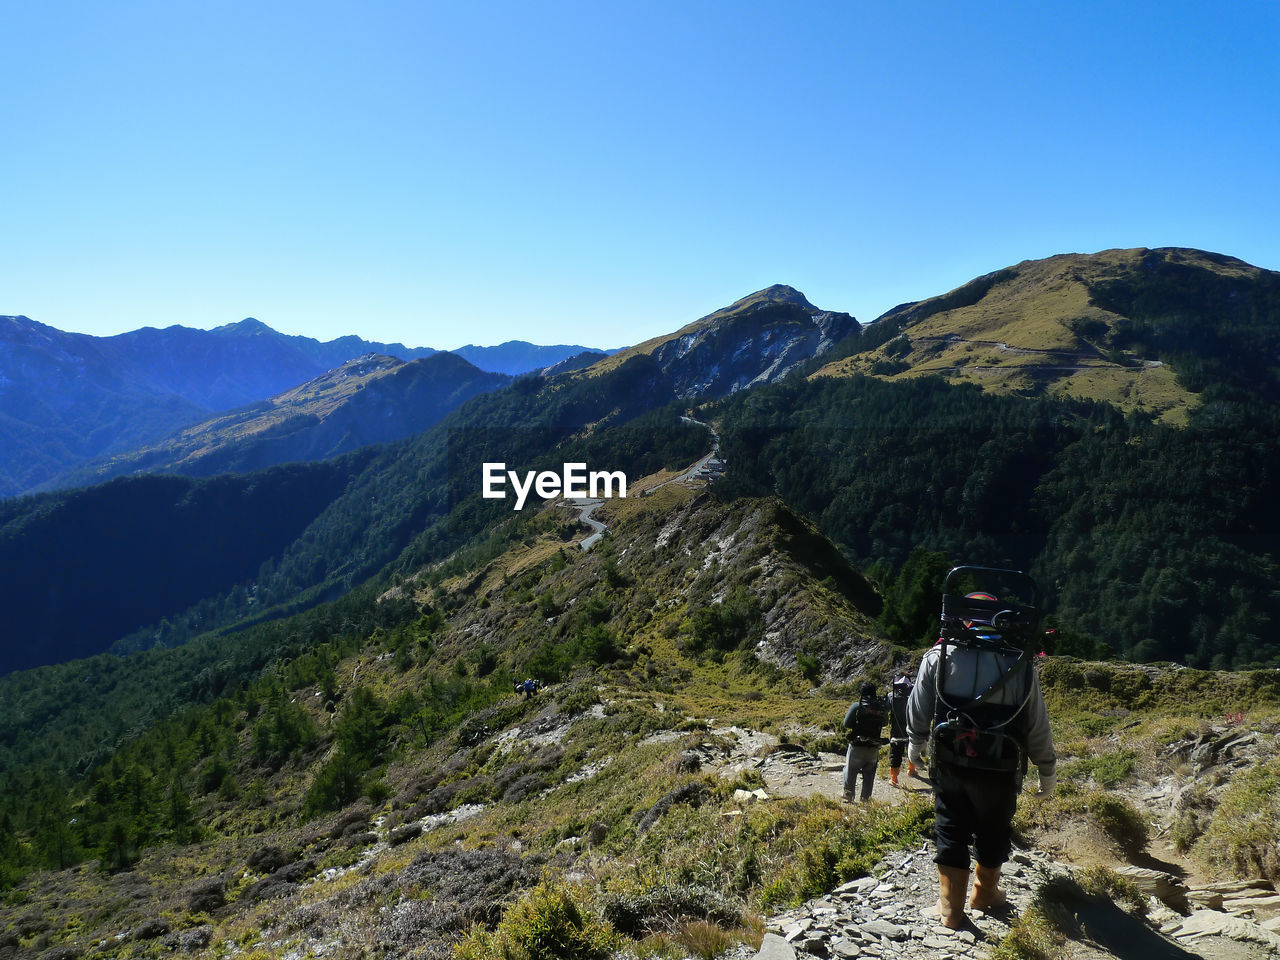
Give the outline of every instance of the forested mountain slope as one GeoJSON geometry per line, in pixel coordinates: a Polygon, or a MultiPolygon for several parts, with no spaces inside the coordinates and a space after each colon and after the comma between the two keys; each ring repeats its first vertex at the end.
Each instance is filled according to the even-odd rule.
{"type": "MultiPolygon", "coordinates": [[[[224,476],[203,480],[175,476],[122,479],[90,488],[0,502],[0,607],[4,608],[7,627],[0,648],[0,673],[94,655],[142,627],[155,627],[152,642],[171,642],[168,618],[210,598],[223,596],[232,611],[252,610],[258,601],[250,584],[287,546],[295,540],[373,459],[368,451],[324,463],[287,465],[249,476],[224,476]]],[[[199,615],[202,626],[216,627],[218,603],[212,603],[199,615]]]]}
{"type": "MultiPolygon", "coordinates": [[[[131,638],[136,646],[196,639],[119,658],[106,654],[0,678],[0,955],[26,959],[52,950],[105,958],[182,951],[199,956],[345,954],[496,956],[550,916],[587,918],[571,931],[612,949],[697,951],[755,942],[772,917],[868,872],[897,844],[927,863],[928,805],[911,800],[851,810],[795,785],[834,782],[839,718],[860,681],[881,682],[934,639],[940,574],[953,562],[1026,566],[1046,587],[1056,628],[1047,652],[1177,659],[1199,666],[1276,666],[1277,409],[1266,389],[1244,390],[1264,369],[1213,365],[1182,425],[1072,396],[997,394],[937,377],[794,377],[731,392],[743,371],[718,379],[692,336],[686,354],[648,352],[560,376],[527,378],[467,401],[422,435],[319,465],[206,481],[148,477],[3,505],[3,534],[28,541],[5,559],[18,574],[46,542],[76,559],[83,502],[117,496],[125,510],[100,510],[84,576],[107,579],[137,533],[161,539],[187,506],[211,523],[242,501],[281,506],[312,470],[330,481],[304,529],[262,545],[256,573],[156,622],[131,638]],[[523,473],[576,461],[628,472],[631,497],[598,508],[609,534],[592,552],[577,548],[577,515],[549,503],[522,511],[480,496],[480,464],[493,459],[523,473]],[[699,420],[712,424],[729,473],[710,485],[678,479],[713,443],[699,420]],[[540,700],[514,698],[510,681],[530,675],[552,685],[540,700]],[[688,385],[712,384],[708,399],[689,414],[688,385]]],[[[1070,858],[1081,836],[1128,856],[1172,857],[1203,873],[1270,885],[1275,876],[1277,674],[1075,662],[1051,655],[1040,667],[1063,757],[1059,796],[1021,801],[1019,834],[1070,858]]],[[[777,290],[728,325],[765,380],[774,361],[745,315],[805,308],[777,290]]],[[[77,577],[59,609],[81,615],[77,636],[115,604],[136,611],[142,593],[92,594],[77,577]]],[[[884,327],[831,346],[853,358],[880,349],[884,327]]],[[[200,545],[239,528],[187,532],[200,545]]],[[[911,934],[920,957],[937,947],[911,934]]],[[[1034,902],[1064,904],[1061,888],[1034,902]]]]}
{"type": "Polygon", "coordinates": [[[1273,400],[1280,396],[1280,275],[1223,255],[1182,248],[1137,249],[1063,255],[1023,263],[982,276],[944,295],[894,308],[868,327],[865,339],[878,347],[825,366],[818,375],[839,376],[862,373],[893,379],[937,374],[953,382],[973,382],[988,390],[1026,395],[1048,392],[1106,401],[1124,410],[1145,411],[1180,424],[1208,387],[1229,388],[1273,400]]]}
{"type": "MultiPolygon", "coordinates": [[[[511,517],[443,563],[416,570],[391,587],[253,630],[220,651],[274,649],[274,664],[242,660],[236,681],[107,749],[86,776],[57,776],[46,759],[68,753],[37,719],[60,714],[58,705],[33,699],[31,685],[0,679],[0,703],[19,703],[27,717],[0,736],[0,885],[0,948],[15,960],[68,950],[86,959],[169,954],[450,956],[498,957],[551,933],[587,957],[666,946],[668,952],[749,955],[766,928],[790,933],[789,915],[814,914],[796,945],[817,951],[841,934],[875,945],[891,934],[917,958],[980,955],[1006,936],[1009,951],[1058,916],[1061,938],[1088,939],[1065,920],[1087,894],[1073,880],[1043,883],[1021,851],[1007,872],[1024,916],[976,917],[978,942],[940,940],[923,909],[931,873],[892,872],[906,856],[928,863],[932,808],[916,794],[877,784],[877,804],[837,804],[841,716],[862,679],[879,682],[917,653],[879,640],[866,584],[804,520],[773,500],[720,501],[695,484],[675,483],[607,507],[610,538],[589,553],[564,538],[579,529],[562,506],[511,517]],[[902,883],[893,918],[919,934],[874,925],[842,887],[875,872],[859,893],[902,883]],[[531,700],[512,694],[510,679],[539,676],[545,689],[531,700]]],[[[1039,667],[1063,757],[1058,795],[1019,800],[1019,843],[1035,842],[1034,863],[1073,864],[1081,886],[1133,900],[1133,886],[1103,868],[1145,856],[1176,857],[1203,877],[1242,877],[1263,895],[1280,866],[1268,852],[1277,805],[1262,787],[1277,769],[1272,734],[1280,708],[1274,673],[1224,675],[1050,659],[1039,667]]],[[[164,660],[182,670],[209,640],[143,657],[147,678],[163,688],[164,660]]],[[[101,662],[42,671],[62,677],[65,696],[96,683],[101,662]]],[[[1163,943],[1136,908],[1126,927],[1144,943],[1163,943]]],[[[116,674],[120,697],[146,695],[140,679],[116,674]]]]}
{"type": "MultiPolygon", "coordinates": [[[[776,494],[819,525],[860,566],[878,568],[885,580],[915,552],[937,554],[935,567],[962,562],[1030,569],[1046,586],[1057,622],[1085,643],[1078,652],[1095,653],[1094,640],[1116,655],[1142,660],[1174,660],[1198,666],[1280,665],[1280,648],[1270,624],[1280,621],[1280,601],[1274,588],[1280,524],[1280,453],[1272,440],[1280,426],[1280,409],[1221,399],[1197,408],[1184,428],[1125,416],[1108,405],[1052,396],[1029,400],[924,377],[889,383],[866,376],[788,381],[713,405],[701,415],[719,422],[723,453],[730,466],[722,493],[776,494]]],[[[932,628],[919,623],[911,639],[932,628]]]]}

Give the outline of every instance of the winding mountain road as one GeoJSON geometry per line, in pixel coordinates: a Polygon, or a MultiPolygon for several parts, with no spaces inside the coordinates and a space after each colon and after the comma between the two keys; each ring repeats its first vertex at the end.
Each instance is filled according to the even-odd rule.
{"type": "Polygon", "coordinates": [[[592,517],[593,511],[604,502],[600,498],[577,498],[568,502],[579,511],[579,520],[592,528],[594,532],[580,542],[580,549],[585,552],[591,549],[603,536],[607,529],[604,523],[592,517]]]}
{"type": "MultiPolygon", "coordinates": [[[[711,451],[697,461],[683,473],[646,490],[642,495],[647,495],[669,483],[707,478],[722,468],[723,461],[718,458],[720,439],[710,425],[688,416],[682,416],[681,420],[687,423],[705,427],[714,439],[711,451]]],[[[605,501],[599,498],[574,498],[564,500],[570,506],[577,510],[579,520],[592,528],[593,532],[579,543],[581,551],[588,551],[600,541],[607,530],[606,525],[592,516],[593,511],[605,501]]]]}

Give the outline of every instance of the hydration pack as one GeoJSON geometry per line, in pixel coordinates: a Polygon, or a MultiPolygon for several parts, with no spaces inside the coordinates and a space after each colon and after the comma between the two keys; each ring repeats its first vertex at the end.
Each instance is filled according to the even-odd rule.
{"type": "Polygon", "coordinates": [[[932,738],[932,755],[935,761],[950,766],[986,771],[1012,773],[1021,771],[1024,767],[1024,749],[1021,741],[1000,725],[985,726],[967,713],[953,710],[948,717],[934,727],[932,738]]]}

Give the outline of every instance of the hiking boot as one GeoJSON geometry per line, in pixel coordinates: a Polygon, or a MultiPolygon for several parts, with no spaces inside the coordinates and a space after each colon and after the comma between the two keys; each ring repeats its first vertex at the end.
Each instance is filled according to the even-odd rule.
{"type": "Polygon", "coordinates": [[[972,896],[969,903],[971,908],[986,910],[1004,905],[1007,900],[1005,892],[998,886],[1000,875],[1000,867],[989,868],[978,865],[976,869],[975,881],[972,896]]]}
{"type": "Polygon", "coordinates": [[[895,767],[890,767],[890,780],[891,786],[896,787],[898,786],[899,768],[895,767]]]}
{"type": "Polygon", "coordinates": [[[843,801],[847,803],[853,803],[855,798],[854,792],[847,789],[843,791],[843,801]]]}
{"type": "Polygon", "coordinates": [[[915,765],[909,761],[908,764],[908,776],[914,778],[918,778],[919,774],[915,765]]]}
{"type": "Polygon", "coordinates": [[[940,894],[937,906],[937,910],[941,924],[951,929],[961,929],[965,923],[964,903],[968,884],[969,870],[939,865],[940,894]]]}

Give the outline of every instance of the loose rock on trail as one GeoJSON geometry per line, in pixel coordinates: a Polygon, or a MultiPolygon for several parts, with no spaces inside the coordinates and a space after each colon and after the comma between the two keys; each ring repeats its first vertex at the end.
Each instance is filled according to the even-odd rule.
{"type": "MultiPolygon", "coordinates": [[[[1280,956],[1280,897],[1269,880],[1250,880],[1188,885],[1170,873],[1115,862],[1110,868],[1134,883],[1147,899],[1146,919],[1126,910],[1109,898],[1084,893],[1073,870],[1052,853],[1017,848],[1001,874],[1009,903],[993,911],[968,910],[968,925],[957,932],[941,925],[934,911],[939,889],[931,841],[916,849],[888,854],[872,869],[872,875],[845,884],[830,894],[766,917],[766,936],[754,960],[786,960],[905,957],[926,960],[988,956],[1040,894],[1068,938],[1063,955],[1077,960],[1260,960],[1280,956]]],[[[727,779],[755,770],[765,783],[760,790],[743,792],[742,802],[766,802],[772,797],[821,795],[837,800],[842,796],[843,757],[833,753],[815,753],[771,735],[737,727],[712,728],[711,733],[730,746],[719,751],[703,748],[698,759],[727,779]]],[[[909,779],[903,768],[898,789],[886,780],[883,755],[871,802],[899,803],[912,796],[930,796],[931,787],[926,779],[909,779]]]]}

